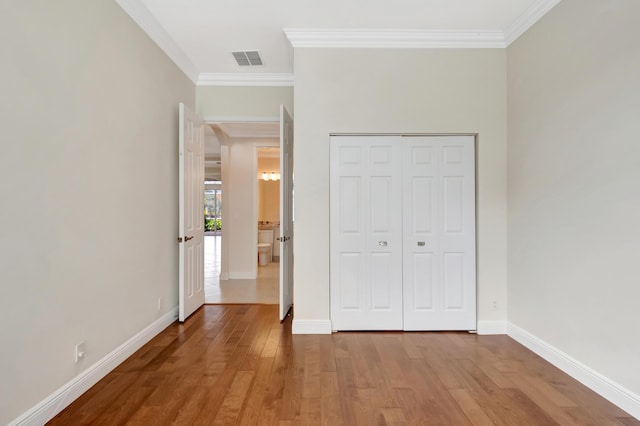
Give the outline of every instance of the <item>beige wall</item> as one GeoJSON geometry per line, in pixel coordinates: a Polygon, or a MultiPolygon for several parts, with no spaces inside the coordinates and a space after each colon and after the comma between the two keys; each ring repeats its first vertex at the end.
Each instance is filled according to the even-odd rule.
{"type": "Polygon", "coordinates": [[[7,424],[162,316],[177,305],[177,245],[173,243],[177,234],[177,104],[181,101],[195,108],[195,87],[112,0],[52,2],[27,0],[3,3],[0,7],[0,36],[3,45],[0,72],[0,116],[3,145],[0,157],[0,253],[0,424],[7,424]],[[74,364],[74,346],[85,340],[88,358],[81,364],[74,364]],[[157,298],[163,298],[163,309],[157,310],[157,298]]]}
{"type": "Polygon", "coordinates": [[[296,75],[295,100],[295,252],[295,321],[325,321],[329,319],[329,134],[333,132],[402,133],[478,133],[477,164],[478,308],[480,321],[506,321],[506,67],[505,50],[390,50],[368,49],[311,49],[297,48],[294,55],[296,75]],[[491,310],[491,302],[497,301],[498,311],[491,310]]]}
{"type": "Polygon", "coordinates": [[[564,0],[508,49],[509,138],[508,155],[508,238],[509,321],[640,396],[640,351],[638,302],[640,298],[638,255],[640,251],[640,146],[638,142],[640,131],[640,26],[636,23],[640,12],[640,1],[564,0]]]}
{"type": "Polygon", "coordinates": [[[241,118],[248,121],[252,119],[271,119],[275,121],[279,120],[279,108],[282,103],[288,111],[293,115],[293,87],[197,87],[197,112],[206,119],[226,117],[234,119],[241,118]]]}

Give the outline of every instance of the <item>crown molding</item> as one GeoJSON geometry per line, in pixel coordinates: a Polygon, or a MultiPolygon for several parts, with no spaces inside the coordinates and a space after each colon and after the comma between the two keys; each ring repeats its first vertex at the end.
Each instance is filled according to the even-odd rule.
{"type": "Polygon", "coordinates": [[[508,46],[522,35],[526,31],[545,15],[548,12],[560,2],[560,0],[537,0],[528,7],[523,14],[518,17],[513,23],[506,28],[504,32],[505,37],[505,45],[508,46]]]}
{"type": "Polygon", "coordinates": [[[411,30],[389,29],[300,29],[284,28],[283,30],[294,48],[302,47],[321,48],[502,48],[506,47],[504,33],[498,30],[457,30],[453,31],[437,30],[411,30]]]}
{"type": "Polygon", "coordinates": [[[187,56],[158,22],[144,5],[138,0],[114,0],[133,20],[160,48],[182,71],[192,82],[197,83],[198,77],[198,73],[195,66],[187,56]]]}
{"type": "Polygon", "coordinates": [[[293,86],[294,82],[294,78],[293,74],[287,73],[201,73],[198,78],[197,82],[197,86],[280,86],[293,86]]]}

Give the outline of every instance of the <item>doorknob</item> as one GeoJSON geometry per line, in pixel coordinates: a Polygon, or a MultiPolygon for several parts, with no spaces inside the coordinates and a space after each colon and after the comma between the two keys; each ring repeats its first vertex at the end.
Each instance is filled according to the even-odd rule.
{"type": "Polygon", "coordinates": [[[185,242],[186,242],[194,238],[193,236],[189,237],[190,236],[185,236],[185,242]]]}
{"type": "Polygon", "coordinates": [[[385,246],[389,245],[387,243],[387,241],[379,241],[379,246],[385,246]]]}
{"type": "Polygon", "coordinates": [[[284,236],[282,237],[277,238],[277,240],[281,242],[285,242],[291,239],[291,237],[284,236]]]}

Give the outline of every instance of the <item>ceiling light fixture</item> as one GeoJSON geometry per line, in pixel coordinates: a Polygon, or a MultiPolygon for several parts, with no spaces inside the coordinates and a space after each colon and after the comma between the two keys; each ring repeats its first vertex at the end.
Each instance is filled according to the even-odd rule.
{"type": "Polygon", "coordinates": [[[264,180],[265,181],[275,181],[280,180],[280,173],[276,172],[269,172],[265,171],[261,173],[260,174],[260,179],[264,180]]]}

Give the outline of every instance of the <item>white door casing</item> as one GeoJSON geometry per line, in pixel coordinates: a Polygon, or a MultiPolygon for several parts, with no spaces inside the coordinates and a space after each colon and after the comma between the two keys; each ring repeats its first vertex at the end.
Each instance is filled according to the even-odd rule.
{"type": "Polygon", "coordinates": [[[204,122],[180,102],[179,107],[179,232],[178,240],[179,246],[179,321],[183,322],[204,303],[204,225],[203,221],[204,201],[204,122]]]}
{"type": "Polygon", "coordinates": [[[340,136],[331,138],[330,225],[331,312],[332,328],[336,330],[474,330],[476,326],[475,238],[475,160],[473,136],[340,136]],[[394,301],[384,316],[378,299],[380,294],[390,294],[394,301]],[[381,218],[389,218],[389,235],[382,233],[381,218]],[[374,247],[387,241],[386,252],[374,247]],[[382,168],[380,163],[388,159],[393,162],[382,168]]]}
{"type": "Polygon", "coordinates": [[[393,330],[402,329],[402,246],[401,189],[401,147],[390,137],[342,136],[331,138],[330,227],[330,279],[332,328],[336,330],[393,330]]]}
{"type": "Polygon", "coordinates": [[[293,132],[293,121],[285,108],[281,104],[280,109],[280,231],[280,266],[279,283],[280,287],[279,294],[279,319],[283,321],[293,304],[293,186],[293,151],[294,147],[293,132]]]}
{"type": "Polygon", "coordinates": [[[425,137],[403,137],[403,272],[404,330],[476,330],[475,209],[475,161],[473,136],[425,136],[425,137]]]}

